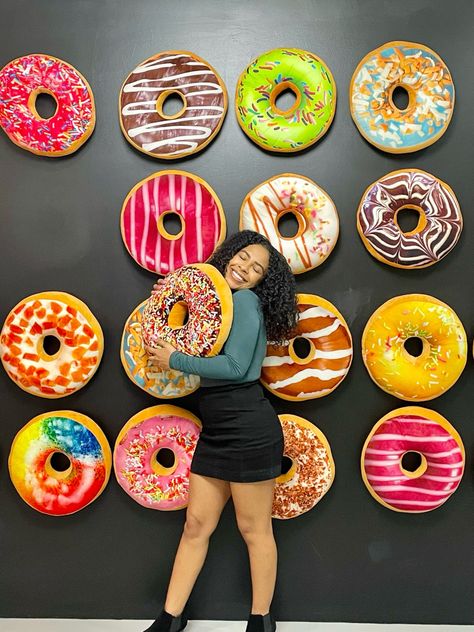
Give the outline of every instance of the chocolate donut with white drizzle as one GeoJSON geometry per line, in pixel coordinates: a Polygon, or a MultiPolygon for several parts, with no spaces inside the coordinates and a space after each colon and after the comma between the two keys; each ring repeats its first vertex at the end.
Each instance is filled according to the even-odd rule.
{"type": "Polygon", "coordinates": [[[450,252],[456,244],[462,231],[463,221],[460,206],[453,191],[448,185],[429,173],[418,169],[405,169],[391,172],[369,186],[362,197],[357,214],[357,228],[366,248],[375,258],[394,267],[410,269],[427,267],[436,263],[450,252]],[[414,230],[407,232],[402,231],[397,221],[397,214],[404,209],[413,209],[419,213],[418,224],[414,230]]]}
{"type": "Polygon", "coordinates": [[[164,51],[144,61],[129,74],[122,86],[119,98],[119,115],[121,128],[128,141],[137,149],[154,157],[168,159],[176,159],[201,150],[210,142],[219,131],[227,110],[227,93],[223,81],[212,67],[204,60],[193,53],[185,51],[164,51]],[[184,103],[180,111],[170,115],[165,114],[163,110],[164,101],[171,95],[179,96],[184,103]]]}

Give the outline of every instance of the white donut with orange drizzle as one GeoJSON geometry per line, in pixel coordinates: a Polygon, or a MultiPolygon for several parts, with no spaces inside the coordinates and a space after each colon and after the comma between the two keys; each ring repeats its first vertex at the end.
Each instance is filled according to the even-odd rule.
{"type": "Polygon", "coordinates": [[[275,395],[287,400],[304,400],[322,397],[329,394],[339,385],[348,373],[352,361],[353,351],[351,333],[342,315],[330,302],[318,296],[307,294],[297,294],[298,319],[295,337],[290,340],[289,345],[274,345],[269,342],[267,346],[267,353],[262,365],[261,380],[262,384],[275,395]],[[305,357],[300,357],[295,348],[295,342],[302,337],[310,349],[305,357]]]}
{"type": "Polygon", "coordinates": [[[62,292],[44,292],[27,297],[15,306],[7,317],[0,335],[0,354],[3,365],[10,378],[22,389],[34,395],[47,398],[62,397],[73,393],[83,387],[92,377],[97,369],[101,359],[104,347],[102,330],[96,318],[83,302],[72,295],[62,292]],[[59,351],[51,355],[44,348],[46,336],[52,336],[60,341],[59,351]]]}
{"type": "Polygon", "coordinates": [[[290,462],[290,466],[286,472],[276,479],[276,484],[272,512],[274,518],[285,519],[294,518],[312,509],[326,493],[332,485],[335,475],[335,466],[330,447],[325,435],[314,425],[305,419],[291,414],[279,415],[284,435],[284,459],[290,462]]]}
{"type": "Polygon", "coordinates": [[[364,445],[361,458],[361,467],[363,480],[371,495],[382,505],[392,510],[401,512],[418,513],[434,510],[441,506],[458,488],[464,471],[465,453],[463,443],[459,434],[447,420],[435,411],[415,406],[407,406],[391,411],[375,424],[364,445]],[[414,469],[406,467],[401,459],[409,453],[416,453],[420,462],[414,469]]]}
{"type": "Polygon", "coordinates": [[[335,246],[339,232],[339,220],[336,208],[332,200],[326,192],[310,179],[296,174],[284,173],[273,177],[259,185],[246,195],[240,211],[240,229],[248,229],[256,231],[267,237],[275,248],[284,255],[294,274],[299,274],[315,268],[325,261],[335,246]],[[288,238],[281,235],[278,225],[280,220],[287,214],[292,214],[298,222],[298,232],[294,237],[288,238]]]}

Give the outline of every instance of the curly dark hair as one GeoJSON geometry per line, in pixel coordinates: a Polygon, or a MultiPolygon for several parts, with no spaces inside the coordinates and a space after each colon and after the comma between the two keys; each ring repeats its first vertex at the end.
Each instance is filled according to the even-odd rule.
{"type": "Polygon", "coordinates": [[[228,237],[216,250],[207,262],[215,267],[224,275],[228,263],[237,253],[248,245],[257,244],[264,246],[269,252],[269,266],[266,274],[256,287],[250,289],[259,297],[265,323],[267,338],[272,344],[283,344],[294,336],[298,316],[296,294],[296,285],[294,276],[284,256],[277,251],[266,237],[254,231],[248,230],[242,230],[228,237]]]}

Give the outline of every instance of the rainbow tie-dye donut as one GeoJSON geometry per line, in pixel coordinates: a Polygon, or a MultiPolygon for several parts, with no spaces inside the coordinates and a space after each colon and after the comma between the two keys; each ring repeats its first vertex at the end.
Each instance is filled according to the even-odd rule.
{"type": "Polygon", "coordinates": [[[437,141],[445,132],[450,122],[453,112],[455,97],[454,86],[450,72],[441,58],[432,50],[424,45],[403,41],[391,41],[368,53],[359,63],[352,77],[350,88],[350,106],[352,118],[363,137],[370,143],[384,151],[392,153],[407,153],[417,151],[437,141]],[[399,109],[393,99],[393,92],[400,87],[408,93],[408,106],[404,109],[399,109]]]}
{"type": "Polygon", "coordinates": [[[190,466],[202,426],[198,418],[183,408],[165,404],[144,409],[132,417],[121,430],[117,438],[114,450],[114,470],[118,482],[125,492],[141,505],[148,508],[162,510],[177,510],[185,507],[188,501],[190,466]]]}
{"type": "Polygon", "coordinates": [[[256,58],[241,74],[237,84],[235,104],[237,119],[241,127],[251,140],[265,149],[278,152],[294,152],[302,150],[319,140],[328,130],[334,117],[336,104],[336,84],[328,67],[319,57],[308,51],[292,48],[282,48],[269,51],[256,58]],[[282,110],[277,107],[276,100],[279,95],[288,90],[294,93],[296,100],[292,107],[287,110],[282,110]]]}
{"type": "Polygon", "coordinates": [[[111,451],[105,435],[97,424],[87,416],[73,411],[61,410],[39,415],[26,424],[17,434],[12,444],[8,464],[12,482],[22,499],[34,509],[43,513],[56,516],[66,515],[79,511],[96,499],[104,489],[109,479],[111,467],[111,451]],[[54,459],[60,453],[69,465],[64,469],[56,467],[54,459]]]}

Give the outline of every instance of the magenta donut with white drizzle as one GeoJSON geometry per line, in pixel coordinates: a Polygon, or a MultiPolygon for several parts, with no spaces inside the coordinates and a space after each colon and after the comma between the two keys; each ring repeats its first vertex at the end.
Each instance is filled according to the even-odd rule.
{"type": "Polygon", "coordinates": [[[460,237],[463,225],[461,210],[454,192],[448,185],[429,173],[418,169],[403,169],[389,173],[369,186],[362,197],[357,213],[357,225],[358,231],[367,250],[377,259],[392,266],[406,269],[423,268],[435,264],[452,250],[460,237]],[[418,224],[414,230],[407,232],[402,231],[397,220],[398,213],[404,209],[413,209],[419,213],[418,224]]]}

